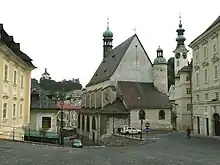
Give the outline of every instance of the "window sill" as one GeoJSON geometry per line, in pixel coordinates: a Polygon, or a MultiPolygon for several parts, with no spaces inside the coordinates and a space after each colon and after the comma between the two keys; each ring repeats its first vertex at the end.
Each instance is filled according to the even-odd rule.
{"type": "Polygon", "coordinates": [[[17,118],[15,117],[11,118],[14,120],[17,118]]]}
{"type": "Polygon", "coordinates": [[[22,87],[21,85],[21,89],[24,89],[23,85],[22,87]]]}
{"type": "Polygon", "coordinates": [[[17,87],[17,84],[13,84],[14,87],[17,87]]]}
{"type": "Polygon", "coordinates": [[[23,116],[20,116],[20,118],[23,118],[23,116]]]}
{"type": "Polygon", "coordinates": [[[215,79],[214,80],[214,81],[218,81],[220,79],[217,78],[215,79]]]}
{"type": "Polygon", "coordinates": [[[5,81],[3,82],[8,84],[10,82],[7,80],[3,80],[5,81]]]}
{"type": "Polygon", "coordinates": [[[204,81],[204,84],[208,84],[210,82],[208,81],[204,81]]]}
{"type": "Polygon", "coordinates": [[[2,122],[7,122],[8,119],[6,118],[1,119],[4,121],[2,122]]]}

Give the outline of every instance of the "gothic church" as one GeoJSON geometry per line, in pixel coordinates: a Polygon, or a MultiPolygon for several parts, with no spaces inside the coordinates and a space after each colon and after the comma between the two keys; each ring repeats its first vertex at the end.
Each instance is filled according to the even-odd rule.
{"type": "Polygon", "coordinates": [[[167,84],[167,64],[166,60],[163,56],[163,50],[159,47],[156,52],[156,57],[153,63],[151,61],[136,33],[127,39],[115,48],[113,48],[113,34],[110,30],[107,24],[107,29],[103,34],[103,58],[98,68],[87,85],[81,101],[82,109],[78,113],[78,132],[82,135],[87,136],[94,141],[99,140],[103,137],[117,133],[119,127],[126,125],[134,126],[139,129],[141,128],[141,122],[139,119],[139,111],[144,109],[146,116],[146,120],[143,121],[143,124],[150,123],[150,129],[172,129],[171,120],[171,105],[167,93],[168,89],[167,84]]]}

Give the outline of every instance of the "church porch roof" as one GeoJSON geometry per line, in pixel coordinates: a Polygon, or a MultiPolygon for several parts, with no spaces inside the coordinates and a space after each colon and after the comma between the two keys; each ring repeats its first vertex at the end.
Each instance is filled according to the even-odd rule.
{"type": "Polygon", "coordinates": [[[89,114],[105,114],[120,115],[120,114],[123,115],[129,114],[129,112],[124,105],[122,101],[118,98],[117,97],[116,101],[111,104],[109,104],[102,108],[101,107],[99,108],[82,108],[82,109],[78,111],[78,113],[89,114]]]}
{"type": "Polygon", "coordinates": [[[119,81],[118,83],[118,87],[121,94],[123,98],[125,104],[128,109],[146,109],[146,108],[150,109],[171,108],[171,104],[167,95],[167,94],[159,92],[153,84],[154,83],[135,82],[123,81],[119,81]]]}

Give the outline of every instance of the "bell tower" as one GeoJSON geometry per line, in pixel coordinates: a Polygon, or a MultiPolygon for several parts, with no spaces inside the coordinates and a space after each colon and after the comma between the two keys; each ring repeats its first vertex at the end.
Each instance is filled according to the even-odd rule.
{"type": "Polygon", "coordinates": [[[181,20],[181,16],[179,17],[180,21],[179,24],[179,28],[176,30],[177,34],[178,35],[176,39],[177,43],[176,49],[173,52],[175,55],[174,65],[175,75],[177,75],[178,71],[183,68],[183,67],[188,65],[187,53],[189,52],[186,48],[184,43],[186,39],[184,36],[184,34],[185,30],[183,29],[181,20]]]}
{"type": "Polygon", "coordinates": [[[110,50],[112,50],[113,44],[112,46],[113,37],[113,33],[110,31],[109,26],[109,18],[107,18],[107,28],[105,32],[103,34],[103,58],[105,58],[110,50]]]}

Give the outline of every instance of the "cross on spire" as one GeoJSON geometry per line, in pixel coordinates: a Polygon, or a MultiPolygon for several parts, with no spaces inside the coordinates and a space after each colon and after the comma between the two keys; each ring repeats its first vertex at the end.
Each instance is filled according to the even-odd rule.
{"type": "Polygon", "coordinates": [[[181,13],[179,13],[180,25],[181,23],[181,13]]]}
{"type": "Polygon", "coordinates": [[[107,29],[109,29],[109,15],[107,18],[107,29]]]}
{"type": "Polygon", "coordinates": [[[136,34],[136,27],[134,27],[133,30],[134,34],[136,34]]]}

